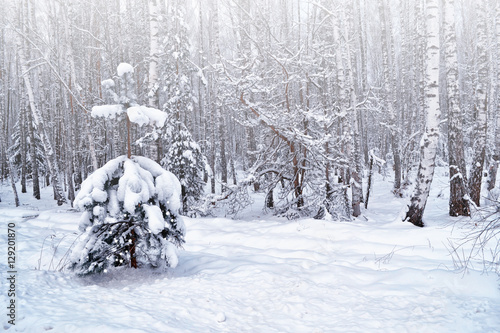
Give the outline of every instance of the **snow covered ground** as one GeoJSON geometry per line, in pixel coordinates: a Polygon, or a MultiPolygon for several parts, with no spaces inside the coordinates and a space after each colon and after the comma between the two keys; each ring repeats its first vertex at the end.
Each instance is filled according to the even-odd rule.
{"type": "Polygon", "coordinates": [[[71,272],[59,271],[68,249],[77,236],[79,213],[71,210],[69,206],[57,207],[51,197],[51,188],[45,188],[42,201],[33,200],[30,194],[21,194],[22,207],[15,209],[10,188],[6,185],[0,187],[1,202],[0,206],[2,257],[0,264],[2,287],[2,327],[10,332],[315,332],[500,332],[500,281],[495,273],[484,274],[479,265],[465,273],[456,269],[448,248],[448,239],[462,236],[463,230],[457,227],[447,215],[447,192],[446,177],[442,175],[435,180],[424,219],[428,226],[422,229],[400,222],[399,216],[406,200],[394,198],[390,191],[390,184],[377,176],[368,211],[363,211],[363,216],[352,222],[339,222],[309,219],[288,220],[265,215],[257,203],[249,209],[241,221],[222,218],[186,218],[187,234],[185,248],[180,253],[178,267],[165,273],[142,270],[124,269],[93,278],[77,278],[71,272]],[[16,326],[9,325],[6,308],[8,287],[6,250],[8,221],[16,224],[17,311],[16,326]]]}

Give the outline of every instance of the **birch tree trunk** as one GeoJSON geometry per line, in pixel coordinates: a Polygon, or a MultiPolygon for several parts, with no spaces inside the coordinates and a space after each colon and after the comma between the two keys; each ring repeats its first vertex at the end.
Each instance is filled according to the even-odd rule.
{"type": "MultiPolygon", "coordinates": [[[[495,145],[495,149],[494,156],[496,161],[494,171],[490,172],[493,178],[490,183],[493,190],[496,185],[496,180],[498,169],[500,162],[500,96],[498,96],[500,93],[500,56],[498,56],[496,60],[497,62],[497,84],[499,84],[497,92],[497,103],[496,118],[495,145]]],[[[497,49],[500,45],[500,2],[496,2],[496,8],[495,12],[496,22],[496,35],[497,49]]]]}
{"type": "MultiPolygon", "coordinates": [[[[251,20],[249,16],[251,12],[251,2],[247,1],[242,1],[238,11],[239,23],[239,33],[240,37],[239,50],[239,56],[243,59],[242,65],[247,66],[249,61],[252,57],[252,51],[251,42],[249,37],[251,33],[251,20]]],[[[245,127],[245,143],[246,149],[244,150],[245,158],[248,162],[245,164],[250,168],[253,166],[257,159],[255,154],[257,147],[255,131],[253,126],[249,125],[245,127]]],[[[258,191],[260,184],[256,181],[253,186],[255,191],[258,191]]],[[[251,93],[248,100],[252,101],[253,96],[251,93]]],[[[244,118],[249,118],[251,117],[247,112],[244,118]]],[[[241,75],[243,76],[247,74],[242,71],[241,75]]]]}
{"type": "Polygon", "coordinates": [[[400,142],[397,124],[396,125],[395,96],[396,90],[394,76],[395,67],[394,50],[391,21],[385,13],[386,7],[383,0],[379,0],[378,5],[379,13],[382,26],[382,51],[383,73],[383,99],[385,99],[384,106],[387,110],[388,116],[388,121],[390,128],[389,132],[394,162],[394,184],[393,189],[394,193],[399,193],[401,186],[401,169],[400,142]],[[392,71],[390,66],[391,62],[393,67],[392,71]],[[392,62],[389,61],[391,56],[392,62]]]}
{"type": "MultiPolygon", "coordinates": [[[[226,133],[224,123],[223,106],[224,102],[221,96],[220,86],[214,86],[213,90],[215,101],[213,108],[215,124],[213,123],[214,128],[212,132],[217,133],[219,142],[219,160],[220,164],[219,167],[221,174],[221,192],[224,192],[227,185],[228,174],[226,150],[226,133]]],[[[211,48],[215,54],[215,60],[216,64],[221,64],[223,60],[222,61],[220,46],[220,28],[218,3],[215,1],[213,4],[213,13],[212,22],[213,36],[211,46],[211,48]]],[[[221,75],[217,69],[213,74],[213,78],[218,82],[224,81],[220,79],[221,75]]]]}
{"type": "Polygon", "coordinates": [[[426,0],[426,34],[427,38],[426,57],[426,67],[425,105],[426,121],[425,132],[422,136],[420,161],[415,188],[404,220],[412,223],[416,226],[423,227],[424,225],[422,218],[430,191],[430,188],[433,178],[438,145],[440,116],[438,83],[439,81],[439,52],[440,48],[439,39],[439,15],[438,0],[426,0]]]}
{"type": "Polygon", "coordinates": [[[26,193],[27,191],[26,187],[27,161],[27,142],[26,135],[27,137],[26,128],[26,108],[23,106],[20,111],[19,120],[20,141],[21,149],[21,193],[26,193]]]}
{"type": "Polygon", "coordinates": [[[493,136],[492,141],[493,146],[492,155],[488,172],[487,189],[489,191],[488,196],[496,186],[498,168],[500,163],[500,83],[500,55],[498,51],[498,48],[500,44],[500,2],[496,1],[495,8],[493,15],[492,30],[494,31],[492,47],[490,49],[490,59],[497,72],[492,74],[494,84],[492,88],[496,92],[491,98],[495,100],[493,107],[495,108],[489,112],[493,115],[491,120],[493,136]]]}
{"type": "MultiPolygon", "coordinates": [[[[8,101],[6,106],[3,102],[4,101],[0,100],[0,153],[5,159],[7,164],[10,181],[14,196],[15,202],[17,208],[20,204],[14,177],[14,169],[11,162],[6,149],[7,142],[6,138],[7,132],[3,130],[5,127],[5,123],[8,123],[8,117],[4,117],[4,108],[7,109],[9,108],[8,101]]],[[[4,89],[3,82],[3,75],[4,65],[0,69],[0,97],[4,96],[3,89],[4,89]]],[[[0,48],[0,54],[2,54],[2,48],[0,48]]],[[[19,123],[20,127],[25,124],[19,123]]]]}
{"type": "Polygon", "coordinates": [[[149,13],[150,41],[150,52],[148,84],[148,95],[149,105],[153,107],[157,108],[159,104],[158,89],[158,72],[157,68],[159,59],[159,48],[158,35],[159,31],[158,20],[158,9],[157,0],[148,0],[149,9],[149,13]]]}
{"type": "MultiPolygon", "coordinates": [[[[338,132],[344,139],[341,145],[345,155],[350,164],[350,168],[355,167],[351,160],[352,160],[353,144],[350,132],[350,125],[347,118],[349,110],[348,111],[351,95],[347,96],[346,69],[344,63],[342,51],[342,44],[340,26],[341,23],[339,19],[334,19],[339,17],[329,10],[328,13],[332,16],[333,40],[337,47],[335,53],[336,72],[335,93],[338,97],[338,105],[340,117],[338,132]]],[[[349,199],[346,191],[342,191],[345,197],[347,216],[354,215],[352,208],[356,209],[356,214],[360,213],[360,209],[358,206],[358,200],[361,201],[361,196],[352,198],[351,207],[348,204],[349,199]]],[[[327,201],[329,201],[335,196],[332,186],[327,182],[326,195],[327,201]]],[[[344,183],[347,177],[342,176],[344,183]]]]}
{"type": "Polygon", "coordinates": [[[44,149],[45,156],[51,177],[51,181],[53,186],[56,199],[59,206],[66,202],[65,196],[59,180],[60,173],[55,156],[52,144],[50,141],[42,116],[39,110],[37,109],[27,66],[22,43],[21,37],[18,35],[18,53],[23,79],[25,84],[31,111],[35,127],[41,138],[44,149]]]}
{"type": "MultiPolygon", "coordinates": [[[[0,134],[0,149],[2,153],[6,158],[6,161],[8,166],[10,183],[13,191],[14,196],[15,204],[16,207],[20,206],[20,203],[18,195],[14,176],[15,170],[9,157],[7,153],[6,145],[6,141],[4,138],[4,132],[3,132],[1,133],[0,134]]],[[[3,116],[1,110],[0,111],[0,118],[3,118],[3,116]]],[[[0,119],[0,123],[3,122],[3,121],[4,120],[0,119]]]]}
{"type": "Polygon", "coordinates": [[[469,184],[470,196],[475,205],[480,206],[481,187],[483,172],[486,149],[487,113],[486,93],[488,85],[488,59],[486,45],[487,45],[486,26],[486,11],[484,2],[479,1],[475,3],[477,7],[477,42],[476,47],[478,74],[477,83],[475,89],[475,102],[476,124],[474,142],[474,155],[472,163],[469,184]]]}
{"type": "Polygon", "coordinates": [[[470,212],[467,189],[466,172],[463,139],[463,118],[462,111],[460,107],[460,97],[458,83],[458,67],[456,38],[455,27],[455,6],[453,0],[445,0],[445,18],[444,22],[445,36],[446,75],[447,85],[448,113],[448,140],[449,162],[450,191],[449,208],[449,216],[469,216],[470,212]]]}
{"type": "Polygon", "coordinates": [[[220,143],[219,152],[220,163],[221,177],[221,192],[225,191],[228,181],[228,170],[226,152],[226,137],[224,129],[224,119],[222,113],[222,107],[220,107],[217,113],[218,123],[218,131],[220,143]]]}
{"type": "MultiPolygon", "coordinates": [[[[158,79],[158,70],[157,68],[159,60],[159,44],[158,7],[157,0],[148,0],[149,10],[150,43],[149,77],[148,75],[148,102],[151,107],[159,109],[159,99],[158,90],[159,86],[158,79]]],[[[149,152],[150,158],[159,162],[161,158],[159,146],[160,144],[160,140],[156,138],[149,146],[149,152]]]]}
{"type": "Polygon", "coordinates": [[[66,166],[65,166],[67,178],[66,182],[67,186],[67,197],[70,203],[73,208],[73,202],[75,198],[75,183],[74,185],[75,171],[74,162],[76,157],[75,156],[75,135],[73,127],[71,123],[73,119],[73,113],[65,122],[67,122],[65,134],[67,137],[65,141],[66,157],[66,166]]]}
{"type": "Polygon", "coordinates": [[[37,158],[35,140],[35,131],[32,118],[32,114],[29,112],[27,112],[28,126],[28,132],[31,144],[30,147],[30,155],[32,166],[32,175],[33,191],[33,195],[36,199],[40,200],[40,187],[39,172],[39,168],[37,158]]]}
{"type": "Polygon", "coordinates": [[[349,125],[350,141],[348,144],[350,147],[350,168],[352,179],[351,189],[352,193],[352,215],[356,217],[361,215],[361,203],[363,195],[362,183],[361,149],[358,120],[357,103],[354,76],[352,66],[352,61],[350,48],[348,35],[348,21],[344,12],[342,10],[341,20],[344,24],[344,37],[346,41],[344,44],[344,48],[346,55],[347,88],[349,101],[349,111],[350,117],[349,125]]]}
{"type": "MultiPolygon", "coordinates": [[[[69,1],[65,6],[66,14],[63,19],[64,27],[64,32],[68,39],[66,47],[67,56],[67,60],[69,65],[70,73],[70,84],[67,88],[70,95],[71,101],[78,96],[81,96],[79,89],[81,88],[78,84],[75,64],[73,50],[71,44],[73,38],[73,34],[69,22],[68,22],[71,9],[70,7],[71,3],[69,1]]],[[[92,165],[94,171],[98,169],[97,155],[96,155],[94,139],[90,131],[88,121],[88,116],[87,111],[79,101],[80,106],[84,109],[85,113],[83,116],[85,117],[84,126],[85,136],[86,134],[89,144],[89,152],[91,157],[92,165]]]]}

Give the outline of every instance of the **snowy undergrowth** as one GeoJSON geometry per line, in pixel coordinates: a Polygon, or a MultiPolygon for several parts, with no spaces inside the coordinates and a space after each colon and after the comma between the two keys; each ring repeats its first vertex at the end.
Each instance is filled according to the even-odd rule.
{"type": "MultiPolygon", "coordinates": [[[[446,245],[449,239],[461,235],[463,230],[455,227],[447,213],[446,178],[438,174],[424,218],[428,227],[421,229],[399,221],[398,217],[406,201],[390,195],[390,184],[377,177],[368,210],[352,223],[307,219],[291,221],[264,215],[260,205],[264,199],[256,195],[254,205],[245,211],[245,220],[234,220],[223,218],[185,218],[187,232],[185,250],[180,253],[178,266],[162,274],[147,270],[121,269],[113,273],[79,279],[69,272],[56,270],[54,263],[61,260],[77,235],[79,213],[69,210],[69,206],[58,208],[50,201],[51,189],[46,189],[41,202],[32,201],[29,195],[21,195],[21,201],[28,205],[15,209],[7,186],[1,187],[0,215],[3,221],[16,221],[19,263],[18,300],[20,305],[18,323],[11,328],[3,318],[3,327],[9,331],[44,332],[221,332],[498,332],[500,328],[500,296],[498,275],[472,269],[466,272],[457,269],[446,245]]],[[[2,282],[6,269],[5,262],[1,262],[2,282]]],[[[5,233],[0,235],[4,244],[5,233]]]]}

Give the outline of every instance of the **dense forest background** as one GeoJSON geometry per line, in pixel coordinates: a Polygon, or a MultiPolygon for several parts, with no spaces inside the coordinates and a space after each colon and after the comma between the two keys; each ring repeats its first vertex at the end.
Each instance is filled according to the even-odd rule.
{"type": "Polygon", "coordinates": [[[266,194],[266,208],[286,217],[331,215],[341,220],[360,215],[362,203],[369,204],[366,182],[371,171],[385,172],[393,178],[394,195],[401,196],[416,182],[407,219],[419,226],[435,165],[450,167],[450,216],[469,215],[471,205],[479,205],[486,194],[480,185],[486,181],[486,191],[494,192],[500,149],[500,53],[500,2],[493,0],[472,1],[460,0],[250,0],[114,0],[108,1],[0,0],[2,11],[0,22],[0,178],[13,183],[20,180],[20,190],[40,197],[39,187],[52,184],[57,202],[73,201],[83,179],[109,160],[127,153],[127,121],[91,117],[92,107],[112,103],[114,92],[129,87],[119,81],[116,69],[120,63],[132,64],[136,103],[161,109],[168,114],[168,125],[161,130],[132,125],[132,154],[151,157],[176,174],[182,182],[185,214],[206,214],[222,204],[227,215],[233,215],[250,202],[252,190],[266,194]]]}

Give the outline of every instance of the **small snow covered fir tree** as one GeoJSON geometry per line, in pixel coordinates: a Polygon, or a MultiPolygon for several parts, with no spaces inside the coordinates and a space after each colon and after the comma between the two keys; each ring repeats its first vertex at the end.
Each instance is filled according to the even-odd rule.
{"type": "Polygon", "coordinates": [[[161,84],[168,97],[163,105],[164,109],[170,114],[170,121],[164,137],[168,142],[168,148],[161,163],[166,169],[174,173],[181,182],[182,192],[182,206],[183,214],[191,214],[189,207],[193,207],[202,196],[204,187],[203,174],[205,170],[206,162],[200,147],[193,138],[186,125],[193,121],[188,115],[192,112],[194,99],[192,83],[190,78],[194,68],[190,58],[189,27],[185,20],[186,14],[185,0],[172,0],[168,13],[169,17],[168,24],[164,26],[165,38],[163,44],[163,49],[165,61],[161,75],[161,84]]]}
{"type": "Polygon", "coordinates": [[[181,217],[177,215],[180,205],[180,184],[176,177],[148,158],[136,156],[129,158],[122,156],[110,161],[87,178],[82,184],[82,188],[75,200],[75,206],[84,211],[79,226],[84,233],[82,241],[75,247],[71,268],[81,275],[103,272],[110,267],[122,266],[141,267],[174,267],[178,264],[174,246],[181,246],[184,241],[185,228],[181,217]]]}
{"type": "MultiPolygon", "coordinates": [[[[74,206],[84,211],[79,226],[84,233],[72,253],[70,268],[80,275],[105,272],[110,268],[121,266],[163,268],[176,266],[178,261],[176,251],[184,242],[185,229],[182,219],[178,214],[180,207],[181,185],[176,176],[148,158],[130,155],[130,134],[128,134],[128,154],[111,160],[88,177],[84,182],[74,202],[74,206]]],[[[138,105],[135,101],[132,76],[133,67],[127,64],[120,64],[117,69],[121,84],[120,97],[110,91],[115,85],[112,80],[107,80],[102,83],[118,104],[100,106],[92,108],[92,116],[117,117],[125,115],[129,129],[131,122],[141,125],[147,124],[159,127],[164,125],[167,115],[159,110],[138,105]]]]}
{"type": "Polygon", "coordinates": [[[194,205],[202,196],[204,190],[203,173],[205,169],[205,162],[204,157],[199,146],[193,139],[191,134],[184,124],[178,122],[175,133],[173,135],[172,142],[165,157],[161,162],[164,167],[176,175],[181,183],[182,205],[183,212],[187,215],[189,207],[194,205]]]}

